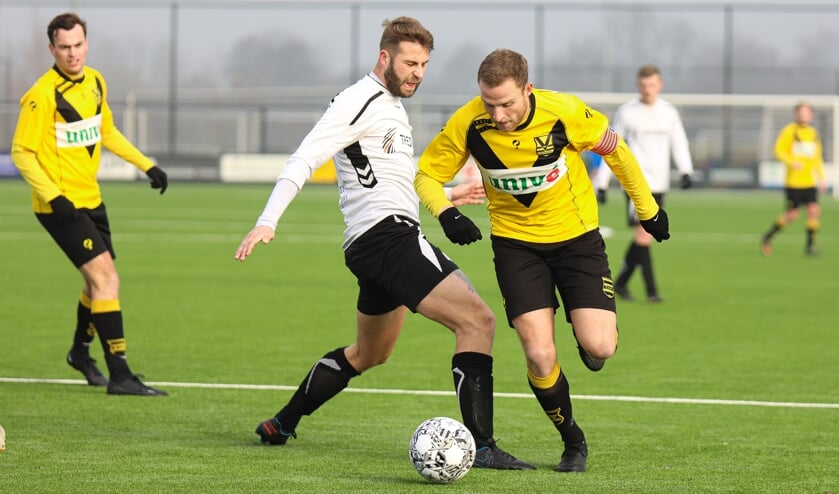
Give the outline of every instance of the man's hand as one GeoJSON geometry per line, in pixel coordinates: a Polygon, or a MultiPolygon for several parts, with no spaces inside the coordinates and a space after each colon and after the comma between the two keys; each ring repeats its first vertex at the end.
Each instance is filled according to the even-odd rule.
{"type": "Polygon", "coordinates": [[[482,239],[482,234],[475,224],[467,217],[461,214],[454,206],[443,211],[438,218],[447,237],[452,242],[461,245],[469,244],[482,239]]]}
{"type": "Polygon", "coordinates": [[[151,181],[151,189],[161,189],[159,194],[163,194],[166,190],[168,186],[168,178],[166,173],[161,169],[157,166],[154,166],[145,172],[151,181]]]}
{"type": "Polygon", "coordinates": [[[467,205],[476,205],[483,204],[486,196],[483,183],[479,181],[465,183],[452,187],[451,192],[451,200],[454,206],[467,205]]]}
{"type": "Polygon", "coordinates": [[[606,189],[597,189],[596,194],[596,198],[598,203],[602,204],[606,204],[607,200],[607,193],[606,189]]]}
{"type": "Polygon", "coordinates": [[[691,177],[689,174],[682,174],[680,183],[681,189],[687,189],[691,187],[692,186],[692,182],[691,177]]]}
{"type": "Polygon", "coordinates": [[[645,220],[641,220],[640,223],[644,230],[654,237],[657,243],[670,238],[668,217],[663,208],[660,208],[657,214],[653,218],[645,220]]]}
{"type": "Polygon", "coordinates": [[[73,221],[78,218],[79,214],[73,203],[64,195],[60,195],[49,202],[53,212],[53,217],[61,223],[68,223],[73,221]]]}
{"type": "Polygon", "coordinates": [[[259,243],[268,244],[275,236],[275,231],[271,228],[267,226],[257,226],[247,234],[236,251],[234,257],[235,260],[244,261],[252,252],[255,246],[259,243]]]}

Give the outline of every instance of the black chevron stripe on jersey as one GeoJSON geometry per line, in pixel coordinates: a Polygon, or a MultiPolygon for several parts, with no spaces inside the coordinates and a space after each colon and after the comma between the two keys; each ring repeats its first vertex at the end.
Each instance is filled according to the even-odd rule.
{"type": "MultiPolygon", "coordinates": [[[[482,137],[481,132],[472,124],[466,134],[466,147],[480,165],[486,169],[507,169],[507,167],[492,148],[490,144],[482,137]]],[[[562,151],[569,143],[565,127],[561,120],[557,120],[550,132],[553,142],[553,149],[549,154],[537,156],[532,166],[535,167],[552,165],[558,160],[562,151]]],[[[535,199],[538,192],[513,196],[525,207],[529,207],[535,199]]]]}
{"type": "Polygon", "coordinates": [[[378,182],[368,157],[363,154],[361,146],[358,141],[343,149],[351,163],[356,173],[359,184],[366,188],[372,188],[376,186],[378,182]]]}
{"type": "MultiPolygon", "coordinates": [[[[70,89],[75,84],[81,82],[83,78],[77,81],[73,81],[67,78],[56,69],[56,71],[64,77],[65,81],[56,87],[55,92],[55,98],[57,111],[67,123],[76,122],[84,119],[75,108],[64,98],[63,93],[70,89]]],[[[90,156],[93,156],[96,145],[88,145],[86,148],[90,156]]],[[[97,106],[95,115],[100,115],[102,106],[102,98],[100,98],[97,106]]],[[[102,94],[102,84],[99,78],[96,78],[97,89],[100,95],[102,94]]]]}
{"type": "Polygon", "coordinates": [[[361,109],[352,120],[349,125],[354,125],[368,107],[373,101],[384,93],[383,91],[379,91],[369,98],[365,103],[361,109]]]}

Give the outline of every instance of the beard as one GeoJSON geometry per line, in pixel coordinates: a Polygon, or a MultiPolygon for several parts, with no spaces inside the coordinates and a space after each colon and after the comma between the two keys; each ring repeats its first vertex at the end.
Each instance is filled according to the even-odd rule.
{"type": "Polygon", "coordinates": [[[402,84],[406,80],[400,80],[395,72],[392,63],[390,63],[384,73],[384,80],[385,86],[390,93],[398,97],[407,98],[411,97],[419,87],[420,81],[418,81],[413,91],[409,93],[402,89],[402,84]]]}

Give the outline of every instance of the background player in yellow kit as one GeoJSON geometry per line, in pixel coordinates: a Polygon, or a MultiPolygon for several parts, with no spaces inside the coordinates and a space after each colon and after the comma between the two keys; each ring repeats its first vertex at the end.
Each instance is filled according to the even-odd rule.
{"type": "Polygon", "coordinates": [[[812,105],[802,102],[795,106],[795,120],[784,127],[777,137],[774,148],[776,158],[786,166],[785,191],[785,209],[762,238],[762,253],[767,256],[771,254],[771,239],[788,224],[798,218],[800,206],[805,206],[807,213],[805,254],[816,255],[815,238],[819,228],[820,207],[817,201],[817,187],[823,194],[827,189],[823,165],[822,144],[818,130],[811,125],[814,115],[812,105]]]}
{"type": "Polygon", "coordinates": [[[119,279],[114,263],[115,256],[107,213],[101,196],[97,175],[103,146],[148,174],[152,187],[164,192],[168,186],[167,175],[123,136],[115,126],[107,98],[107,87],[101,73],[85,65],[88,48],[85,22],[75,14],[65,13],[54,18],[48,26],[49,49],[56,63],[39,78],[21,99],[21,111],[12,143],[12,159],[23,177],[32,186],[32,206],[38,220],[80,272],[85,282],[77,307],[77,325],[72,347],[67,356],[68,364],[82,373],[90,385],[107,386],[108,394],[163,395],[168,393],[147,386],[130,370],[125,357],[126,346],[119,297],[119,279]],[[104,378],[89,353],[89,345],[98,331],[111,379],[104,378]]]}

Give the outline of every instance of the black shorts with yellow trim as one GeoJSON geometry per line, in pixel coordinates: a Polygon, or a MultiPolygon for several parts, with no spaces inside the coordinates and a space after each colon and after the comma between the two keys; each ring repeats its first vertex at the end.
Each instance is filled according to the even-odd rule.
{"type": "Polygon", "coordinates": [[[616,312],[613,284],[604,242],[599,230],[593,230],[573,239],[558,243],[538,244],[504,237],[492,236],[492,244],[497,281],[503,298],[508,323],[512,327],[512,320],[525,313],[547,307],[558,308],[557,291],[562,301],[567,322],[570,322],[570,311],[580,308],[596,308],[616,312]]]}
{"type": "Polygon", "coordinates": [[[796,209],[804,205],[817,202],[818,195],[816,187],[804,188],[791,188],[787,187],[785,190],[785,209],[788,210],[796,209]]]}
{"type": "Polygon", "coordinates": [[[112,244],[111,233],[105,205],[103,203],[93,209],[84,208],[78,210],[79,214],[75,220],[68,222],[57,221],[51,213],[35,213],[38,220],[74,265],[78,268],[104,252],[109,252],[112,258],[116,258],[114,249],[112,244]]]}
{"type": "Polygon", "coordinates": [[[417,222],[401,216],[393,215],[387,217],[356,239],[345,251],[345,264],[357,278],[359,287],[357,309],[365,315],[381,315],[404,305],[416,313],[418,304],[448,275],[458,269],[457,265],[440,250],[426,239],[417,222]]]}

